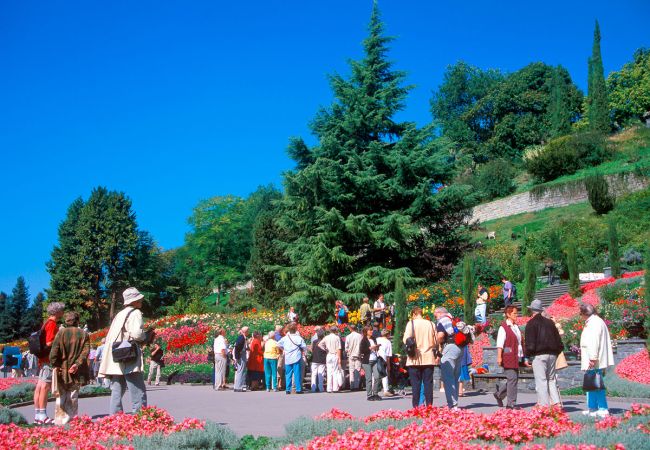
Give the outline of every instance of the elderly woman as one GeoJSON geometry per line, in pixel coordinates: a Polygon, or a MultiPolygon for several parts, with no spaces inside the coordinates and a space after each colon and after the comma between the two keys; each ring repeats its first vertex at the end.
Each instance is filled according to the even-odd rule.
{"type": "Polygon", "coordinates": [[[507,408],[514,409],[516,402],[520,359],[524,356],[523,352],[521,332],[517,324],[518,311],[515,306],[510,305],[505,308],[505,315],[506,319],[501,325],[498,331],[497,340],[497,364],[503,367],[506,378],[506,382],[498,386],[497,391],[493,394],[499,406],[502,407],[504,398],[507,396],[507,408]]]}
{"type": "Polygon", "coordinates": [[[247,363],[247,367],[248,379],[251,390],[257,390],[261,388],[261,385],[264,379],[264,363],[261,332],[255,331],[249,345],[249,355],[247,363]]]}
{"type": "Polygon", "coordinates": [[[214,364],[215,377],[214,378],[214,390],[226,390],[226,380],[227,354],[228,344],[225,338],[225,328],[217,328],[215,332],[215,338],[213,342],[213,350],[215,359],[214,364]]]}
{"type": "Polygon", "coordinates": [[[277,367],[280,354],[274,331],[269,331],[267,339],[264,344],[264,352],[263,356],[264,360],[264,368],[266,391],[269,392],[272,388],[274,392],[277,392],[277,367]]]}
{"type": "MultiPolygon", "coordinates": [[[[605,370],[614,365],[613,350],[609,331],[604,321],[597,315],[594,307],[589,304],[582,304],[580,307],[580,316],[585,319],[585,325],[581,335],[580,343],[581,351],[581,370],[588,372],[595,372],[603,376],[605,375],[605,370]]],[[[583,415],[589,415],[593,417],[607,417],[609,414],[605,388],[601,390],[587,391],[587,398],[588,410],[583,411],[583,415]]]]}

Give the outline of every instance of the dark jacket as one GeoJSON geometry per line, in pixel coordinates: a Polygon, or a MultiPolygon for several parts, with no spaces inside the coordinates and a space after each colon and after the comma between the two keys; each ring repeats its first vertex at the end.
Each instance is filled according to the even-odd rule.
{"type": "Polygon", "coordinates": [[[369,339],[365,336],[361,339],[360,346],[360,352],[361,356],[360,360],[362,364],[369,364],[369,359],[371,351],[370,348],[370,343],[369,339]]]}
{"type": "Polygon", "coordinates": [[[537,314],[526,324],[525,331],[525,346],[524,350],[527,357],[545,354],[557,355],[563,350],[563,346],[560,335],[553,321],[545,317],[541,314],[537,314]]]}
{"type": "Polygon", "coordinates": [[[319,345],[320,340],[317,340],[312,343],[312,363],[325,364],[326,364],[326,361],[327,351],[326,351],[319,347],[318,343],[319,345]]]}
{"type": "Polygon", "coordinates": [[[246,341],[246,337],[241,334],[239,334],[237,338],[235,343],[234,354],[236,360],[240,360],[242,357],[243,352],[245,352],[246,341]]]}
{"type": "Polygon", "coordinates": [[[90,349],[90,341],[87,333],[76,326],[68,326],[58,333],[52,345],[50,353],[50,360],[52,367],[60,369],[57,373],[57,381],[66,389],[71,390],[87,383],[88,379],[88,370],[87,360],[90,349]],[[75,363],[79,369],[74,374],[70,374],[68,370],[75,363]]]}

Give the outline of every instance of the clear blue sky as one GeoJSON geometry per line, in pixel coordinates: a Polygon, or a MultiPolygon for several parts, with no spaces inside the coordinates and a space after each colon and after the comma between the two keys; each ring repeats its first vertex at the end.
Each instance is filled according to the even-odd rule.
{"type": "MultiPolygon", "coordinates": [[[[261,184],[281,184],[281,172],[292,166],[284,151],[290,135],[308,135],[307,125],[319,107],[332,101],[326,73],[347,73],[347,59],[360,57],[372,1],[307,1],[301,0],[230,2],[218,1],[124,1],[98,2],[55,0],[44,2],[6,1],[0,4],[0,233],[0,289],[9,293],[19,275],[25,276],[33,296],[49,284],[45,267],[67,207],[78,195],[87,198],[92,188],[99,185],[126,192],[132,199],[140,227],[151,232],[165,249],[182,245],[187,219],[199,199],[230,193],[245,196],[261,184]]],[[[639,46],[650,46],[650,4],[647,0],[595,1],[383,1],[379,3],[388,33],[396,36],[390,56],[416,86],[401,117],[424,124],[430,121],[429,100],[447,65],[461,59],[475,65],[513,71],[533,61],[565,65],[581,89],[586,89],[586,62],[591,50],[594,19],[601,21],[602,50],[606,73],[620,68],[639,46]]]]}

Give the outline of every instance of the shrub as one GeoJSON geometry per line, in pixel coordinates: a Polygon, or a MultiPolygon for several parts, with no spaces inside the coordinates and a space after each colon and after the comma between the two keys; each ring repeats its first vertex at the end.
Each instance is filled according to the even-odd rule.
{"type": "Polygon", "coordinates": [[[94,385],[85,385],[80,388],[79,393],[79,397],[90,397],[94,396],[110,394],[111,390],[102,386],[94,385]]]}
{"type": "Polygon", "coordinates": [[[515,190],[514,177],[515,179],[515,171],[512,165],[508,161],[501,159],[496,159],[485,164],[479,167],[475,182],[475,186],[484,198],[489,200],[506,196],[515,190]]]}
{"type": "Polygon", "coordinates": [[[615,197],[610,194],[608,184],[605,178],[601,175],[595,175],[585,179],[585,184],[590,204],[596,213],[600,215],[606,214],[614,208],[615,204],[615,197]]]}
{"type": "Polygon", "coordinates": [[[468,255],[466,255],[463,261],[463,273],[462,286],[464,302],[464,321],[470,324],[474,324],[475,295],[473,271],[473,263],[472,258],[468,255]]]}
{"type": "Polygon", "coordinates": [[[567,257],[567,263],[569,274],[569,291],[570,295],[574,298],[578,298],[581,294],[578,268],[575,242],[569,241],[566,251],[567,257]]]}
{"type": "Polygon", "coordinates": [[[156,434],[149,436],[135,436],[131,444],[137,450],[157,450],[170,448],[179,449],[236,449],[239,445],[239,440],[235,433],[226,427],[211,422],[207,422],[203,430],[196,429],[183,431],[166,435],[160,434],[156,434]]]}
{"type": "Polygon", "coordinates": [[[621,272],[618,238],[616,223],[611,217],[608,223],[609,255],[611,270],[611,275],[616,278],[620,278],[621,272]]]}
{"type": "Polygon", "coordinates": [[[4,407],[0,407],[0,424],[8,425],[9,424],[23,425],[27,424],[25,417],[17,411],[9,408],[4,407]]]}

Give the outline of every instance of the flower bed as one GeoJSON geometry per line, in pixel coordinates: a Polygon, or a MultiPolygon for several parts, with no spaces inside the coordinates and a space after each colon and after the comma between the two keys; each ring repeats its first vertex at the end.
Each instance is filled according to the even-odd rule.
{"type": "Polygon", "coordinates": [[[650,384],[650,356],[647,349],[645,349],[640,352],[625,358],[615,367],[616,374],[623,378],[637,383],[650,384]]]}
{"type": "Polygon", "coordinates": [[[13,386],[29,383],[30,384],[36,384],[38,379],[30,378],[0,378],[0,391],[4,391],[8,389],[13,386]]]}
{"type": "Polygon", "coordinates": [[[174,418],[164,410],[154,407],[145,407],[137,414],[133,415],[121,413],[101,418],[93,422],[89,416],[77,417],[71,420],[67,427],[41,427],[25,428],[14,425],[0,425],[0,442],[8,448],[37,449],[46,446],[52,446],[59,449],[123,449],[132,447],[117,443],[124,440],[130,441],[135,436],[147,436],[156,433],[169,434],[190,429],[204,429],[204,422],[196,419],[186,419],[179,423],[174,423],[174,418]]]}

